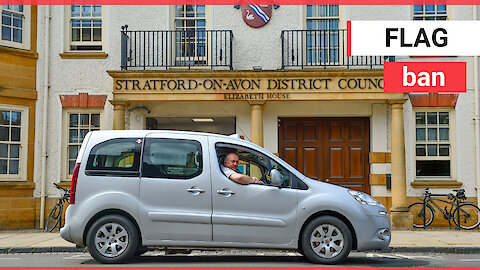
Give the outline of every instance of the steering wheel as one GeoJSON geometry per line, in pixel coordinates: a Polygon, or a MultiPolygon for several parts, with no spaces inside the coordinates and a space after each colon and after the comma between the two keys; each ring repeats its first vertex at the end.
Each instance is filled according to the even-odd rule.
{"type": "Polygon", "coordinates": [[[271,182],[267,177],[267,176],[269,172],[268,170],[265,170],[265,172],[259,180],[260,181],[261,181],[265,184],[271,184],[271,182]]]}

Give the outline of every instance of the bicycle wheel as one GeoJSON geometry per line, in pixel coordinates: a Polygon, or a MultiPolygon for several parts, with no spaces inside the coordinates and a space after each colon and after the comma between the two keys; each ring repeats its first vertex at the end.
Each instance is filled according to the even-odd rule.
{"type": "Polygon", "coordinates": [[[462,204],[454,211],[453,216],[454,223],[458,226],[463,229],[470,230],[476,228],[480,223],[480,210],[476,205],[470,204],[462,204]],[[460,222],[460,224],[458,224],[458,218],[460,222]]]}
{"type": "Polygon", "coordinates": [[[434,214],[433,210],[431,206],[427,204],[425,208],[425,224],[424,226],[423,211],[423,203],[415,203],[409,206],[409,210],[412,215],[413,225],[413,227],[418,228],[422,228],[427,227],[432,223],[434,218],[434,214]]]}
{"type": "Polygon", "coordinates": [[[61,218],[63,207],[64,206],[58,203],[57,203],[53,209],[51,211],[46,221],[45,228],[46,231],[51,232],[56,228],[59,223],[61,218]]]}

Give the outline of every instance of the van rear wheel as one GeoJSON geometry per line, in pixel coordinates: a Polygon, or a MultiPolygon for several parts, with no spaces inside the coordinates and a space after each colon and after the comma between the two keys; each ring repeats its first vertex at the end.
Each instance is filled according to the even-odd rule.
{"type": "Polygon", "coordinates": [[[102,263],[123,263],[134,255],[137,250],[139,242],[139,234],[134,224],[126,217],[119,215],[108,215],[100,218],[93,223],[88,232],[86,240],[88,249],[92,257],[96,260],[102,263]]]}
{"type": "Polygon", "coordinates": [[[330,264],[336,264],[345,260],[351,251],[352,245],[352,235],[349,229],[344,222],[337,218],[332,216],[321,216],[312,220],[305,228],[301,236],[301,247],[304,255],[313,263],[330,264]]]}

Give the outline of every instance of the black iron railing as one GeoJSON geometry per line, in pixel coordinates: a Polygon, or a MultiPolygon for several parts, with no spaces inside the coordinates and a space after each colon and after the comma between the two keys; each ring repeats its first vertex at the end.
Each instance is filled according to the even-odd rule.
{"type": "Polygon", "coordinates": [[[153,31],[129,31],[124,25],[121,32],[121,69],[152,69],[176,67],[208,67],[213,69],[215,67],[226,67],[232,69],[232,41],[233,35],[231,30],[193,30],[179,31],[175,30],[153,31]]]}
{"type": "Polygon", "coordinates": [[[284,30],[281,35],[282,45],[282,68],[293,67],[322,67],[332,66],[355,67],[367,67],[372,68],[377,67],[382,68],[384,61],[394,61],[394,57],[374,56],[355,56],[347,57],[347,33],[345,29],[339,30],[284,30]]]}

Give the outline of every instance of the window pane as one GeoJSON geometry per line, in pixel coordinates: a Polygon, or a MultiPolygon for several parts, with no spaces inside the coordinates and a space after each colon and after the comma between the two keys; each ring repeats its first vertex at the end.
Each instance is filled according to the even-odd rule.
{"type": "Polygon", "coordinates": [[[442,160],[432,161],[417,160],[416,163],[416,174],[417,176],[421,176],[440,177],[438,176],[449,177],[450,175],[450,161],[446,160],[446,161],[442,160]]]}
{"type": "Polygon", "coordinates": [[[176,8],[176,16],[179,17],[183,17],[184,15],[184,6],[182,5],[177,5],[176,8]]]}
{"type": "Polygon", "coordinates": [[[416,128],[416,140],[419,141],[425,141],[426,139],[426,135],[425,128],[416,128]]]}
{"type": "Polygon", "coordinates": [[[69,157],[67,158],[72,159],[76,159],[78,154],[79,146],[75,145],[71,145],[67,148],[69,148],[69,157]]]}
{"type": "Polygon", "coordinates": [[[100,28],[94,28],[93,31],[93,41],[100,41],[102,40],[101,33],[102,29],[100,28]]]}
{"type": "Polygon", "coordinates": [[[16,127],[12,127],[11,130],[11,141],[20,141],[20,131],[21,129],[16,127]]]}
{"type": "Polygon", "coordinates": [[[0,125],[9,125],[10,123],[10,111],[1,111],[0,120],[0,125]]]}
{"type": "Polygon", "coordinates": [[[15,42],[22,43],[22,30],[20,29],[13,29],[13,39],[11,39],[15,42]]]}
{"type": "Polygon", "coordinates": [[[440,141],[448,141],[449,139],[449,128],[440,128],[439,131],[439,137],[440,141]]]}
{"type": "Polygon", "coordinates": [[[416,145],[416,156],[426,156],[426,145],[416,145]]]}
{"type": "Polygon", "coordinates": [[[428,112],[427,115],[427,123],[430,125],[436,125],[437,123],[437,112],[428,112]]]}
{"type": "Polygon", "coordinates": [[[80,29],[78,28],[74,28],[76,29],[72,29],[72,41],[80,41],[80,29]]]}
{"type": "Polygon", "coordinates": [[[90,153],[86,167],[87,170],[97,170],[106,171],[110,170],[121,171],[127,171],[138,172],[139,167],[139,163],[141,143],[142,140],[137,138],[130,138],[126,139],[114,139],[99,144],[93,147],[90,153]],[[136,141],[140,141],[140,144],[136,141]]]}
{"type": "Polygon", "coordinates": [[[80,5],[72,5],[71,8],[71,17],[80,17],[80,5]]]}
{"type": "Polygon", "coordinates": [[[427,145],[427,148],[428,156],[435,156],[439,155],[437,153],[437,145],[435,144],[431,145],[427,145]]]}
{"type": "Polygon", "coordinates": [[[69,142],[72,143],[78,143],[78,130],[76,129],[70,129],[69,132],[69,142]]]}
{"type": "Polygon", "coordinates": [[[439,115],[439,124],[442,125],[449,125],[449,113],[447,112],[440,112],[439,115]]]}
{"type": "Polygon", "coordinates": [[[416,125],[425,125],[425,112],[416,112],[416,125]]]}
{"type": "Polygon", "coordinates": [[[82,41],[91,41],[91,29],[89,28],[82,28],[82,41]]]}
{"type": "Polygon", "coordinates": [[[197,12],[197,17],[205,17],[205,5],[198,5],[196,6],[197,12]]]}
{"type": "Polygon", "coordinates": [[[4,40],[11,41],[11,28],[2,26],[2,40],[4,40]]]}
{"type": "Polygon", "coordinates": [[[202,170],[202,150],[199,142],[187,140],[163,139],[147,139],[145,149],[143,164],[143,171],[142,176],[146,177],[180,179],[187,179],[200,174],[202,170]]]}
{"type": "Polygon", "coordinates": [[[414,5],[414,14],[423,14],[423,5],[414,5]]]}
{"type": "Polygon", "coordinates": [[[13,14],[13,26],[17,28],[22,28],[23,26],[23,16],[20,14],[13,14]]]}
{"type": "Polygon", "coordinates": [[[449,156],[449,145],[439,145],[439,156],[449,156]]]}
{"type": "Polygon", "coordinates": [[[88,129],[81,129],[80,132],[79,142],[82,143],[86,135],[89,131],[88,129]]]}
{"type": "Polygon", "coordinates": [[[9,26],[13,25],[12,24],[12,13],[10,12],[3,11],[2,14],[2,25],[9,26]]]}
{"type": "Polygon", "coordinates": [[[89,114],[80,114],[80,126],[88,126],[90,125],[89,120],[89,116],[90,118],[89,114]]]}
{"type": "Polygon", "coordinates": [[[102,12],[101,11],[101,6],[99,5],[94,5],[93,8],[93,12],[92,16],[95,17],[101,17],[102,12]]]}
{"type": "Polygon", "coordinates": [[[91,125],[94,127],[100,127],[100,114],[91,114],[91,125]]]}
{"type": "Polygon", "coordinates": [[[312,5],[307,5],[307,17],[313,17],[314,12],[313,7],[312,5]]]}
{"type": "Polygon", "coordinates": [[[14,125],[21,126],[21,112],[13,111],[11,113],[11,125],[14,125]]]}
{"type": "Polygon", "coordinates": [[[0,160],[0,174],[7,174],[7,162],[8,164],[7,160],[0,160]]]}
{"type": "Polygon", "coordinates": [[[435,128],[428,128],[428,141],[437,141],[437,129],[435,128]]]}
{"type": "Polygon", "coordinates": [[[0,144],[0,158],[8,158],[8,144],[0,144]]]}
{"type": "Polygon", "coordinates": [[[19,166],[19,160],[10,160],[9,169],[9,174],[18,174],[19,166]]]}
{"type": "Polygon", "coordinates": [[[446,5],[437,5],[437,14],[446,14],[446,5]]]}
{"type": "Polygon", "coordinates": [[[69,166],[69,170],[67,171],[69,171],[69,175],[72,175],[74,170],[75,164],[76,166],[76,161],[69,161],[69,165],[67,166],[69,166]]]}
{"type": "Polygon", "coordinates": [[[69,126],[72,127],[77,127],[78,125],[78,114],[70,114],[70,121],[69,126]]]}
{"type": "Polygon", "coordinates": [[[19,158],[19,153],[20,145],[15,144],[11,144],[10,147],[10,158],[19,158]]]}
{"type": "Polygon", "coordinates": [[[425,14],[435,14],[435,6],[433,5],[425,5],[425,14]]]}
{"type": "Polygon", "coordinates": [[[82,17],[90,17],[91,15],[91,6],[89,5],[83,5],[82,8],[82,17]]]}
{"type": "Polygon", "coordinates": [[[10,140],[9,135],[9,128],[7,127],[0,127],[0,141],[8,141],[10,140]]]}

